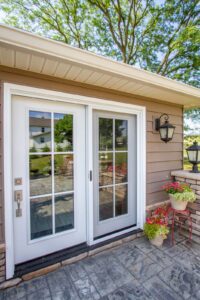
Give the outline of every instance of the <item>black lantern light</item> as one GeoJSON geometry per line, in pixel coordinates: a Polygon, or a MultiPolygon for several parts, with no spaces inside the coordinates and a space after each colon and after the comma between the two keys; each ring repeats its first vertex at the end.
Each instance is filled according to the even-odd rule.
{"type": "Polygon", "coordinates": [[[199,173],[198,169],[198,165],[200,162],[200,147],[196,141],[195,141],[192,146],[191,146],[186,149],[188,156],[188,158],[189,162],[193,164],[193,167],[191,172],[194,173],[199,173]]]}
{"type": "Polygon", "coordinates": [[[155,119],[155,128],[158,132],[159,130],[161,140],[165,142],[166,143],[172,140],[175,128],[176,127],[169,123],[168,118],[169,120],[169,115],[165,114],[162,114],[160,117],[160,118],[155,119]],[[161,126],[161,120],[163,116],[165,121],[161,126]]]}

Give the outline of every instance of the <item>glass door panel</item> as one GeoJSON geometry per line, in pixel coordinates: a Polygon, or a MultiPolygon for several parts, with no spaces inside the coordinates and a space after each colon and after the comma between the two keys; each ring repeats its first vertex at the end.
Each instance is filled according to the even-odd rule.
{"type": "Polygon", "coordinates": [[[29,162],[30,194],[31,236],[31,240],[75,228],[74,227],[74,164],[73,141],[73,115],[58,113],[38,111],[29,111],[29,162]]]}
{"type": "Polygon", "coordinates": [[[94,116],[94,132],[93,136],[94,140],[94,234],[96,238],[101,237],[105,235],[136,224],[136,140],[136,116],[132,115],[109,112],[95,111],[94,116]]]}
{"type": "Polygon", "coordinates": [[[98,118],[99,122],[98,126],[99,130],[99,198],[99,221],[104,220],[125,214],[127,213],[128,209],[127,197],[125,192],[128,179],[127,173],[128,171],[128,124],[128,120],[122,120],[111,118],[98,118]]]}

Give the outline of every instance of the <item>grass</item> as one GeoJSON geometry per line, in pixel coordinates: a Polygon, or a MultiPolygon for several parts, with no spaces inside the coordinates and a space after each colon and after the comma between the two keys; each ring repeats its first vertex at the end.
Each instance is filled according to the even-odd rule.
{"type": "Polygon", "coordinates": [[[192,169],[192,165],[188,160],[187,158],[184,158],[184,162],[183,169],[186,170],[191,170],[192,169]]]}

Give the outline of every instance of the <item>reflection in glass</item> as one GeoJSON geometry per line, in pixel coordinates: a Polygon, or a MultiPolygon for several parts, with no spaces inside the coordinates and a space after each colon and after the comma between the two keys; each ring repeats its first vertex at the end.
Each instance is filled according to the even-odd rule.
{"type": "Polygon", "coordinates": [[[115,122],[115,149],[118,150],[127,150],[128,128],[128,121],[126,120],[120,120],[116,119],[115,122]]]}
{"type": "Polygon", "coordinates": [[[31,216],[31,239],[34,239],[52,234],[52,200],[51,196],[47,197],[40,197],[33,199],[31,199],[30,208],[31,216]]]}
{"type": "Polygon", "coordinates": [[[60,232],[74,228],[74,199],[73,194],[70,194],[66,195],[60,195],[55,197],[55,233],[60,232]]]}
{"type": "Polygon", "coordinates": [[[29,146],[30,152],[50,152],[51,150],[51,113],[46,112],[30,111],[29,112],[29,146]]]}
{"type": "Polygon", "coordinates": [[[49,155],[40,155],[34,154],[36,155],[30,155],[30,161],[29,159],[30,169],[30,196],[36,196],[44,194],[49,194],[52,192],[52,188],[51,163],[51,156],[49,155]]]}
{"type": "Polygon", "coordinates": [[[108,219],[113,217],[113,187],[110,187],[106,188],[100,188],[99,191],[99,219],[100,221],[108,219]]]}
{"type": "Polygon", "coordinates": [[[113,150],[113,121],[112,119],[104,118],[99,118],[99,148],[100,152],[102,149],[103,151],[108,150],[113,150]]]}
{"type": "Polygon", "coordinates": [[[118,183],[127,182],[127,165],[128,167],[127,160],[127,152],[116,152],[115,155],[115,183],[118,183]]]}
{"type": "Polygon", "coordinates": [[[125,214],[128,212],[127,189],[127,184],[123,185],[120,185],[115,187],[115,215],[118,216],[125,214]]]}
{"type": "Polygon", "coordinates": [[[54,156],[54,172],[55,188],[55,192],[73,191],[73,156],[72,154],[66,155],[62,154],[58,154],[54,156]]]}
{"type": "Polygon", "coordinates": [[[99,153],[99,185],[102,186],[113,184],[113,153],[112,153],[103,152],[99,153]]]}
{"type": "Polygon", "coordinates": [[[56,152],[60,152],[73,151],[73,115],[68,114],[54,113],[54,138],[55,146],[54,144],[55,150],[56,152]]]}

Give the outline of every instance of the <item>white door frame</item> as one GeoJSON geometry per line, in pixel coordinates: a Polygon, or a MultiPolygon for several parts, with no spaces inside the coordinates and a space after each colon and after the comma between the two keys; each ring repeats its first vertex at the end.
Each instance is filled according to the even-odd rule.
{"type": "Polygon", "coordinates": [[[93,169],[92,129],[93,123],[93,117],[92,119],[93,110],[102,110],[122,113],[133,114],[137,115],[137,225],[135,229],[142,228],[145,221],[146,199],[146,107],[135,105],[101,99],[54,91],[7,83],[4,83],[3,90],[3,129],[4,127],[3,138],[4,166],[4,197],[5,231],[6,257],[6,279],[12,278],[14,274],[14,253],[13,230],[13,200],[12,167],[12,133],[11,126],[12,116],[11,103],[13,95],[25,96],[29,97],[76,104],[81,104],[86,106],[86,143],[87,147],[86,152],[86,178],[88,178],[88,183],[86,187],[86,191],[87,213],[86,217],[87,235],[87,241],[88,245],[92,245],[131,231],[133,229],[129,229],[116,233],[110,235],[94,241],[93,228],[93,182],[89,181],[89,171],[93,169]]]}

